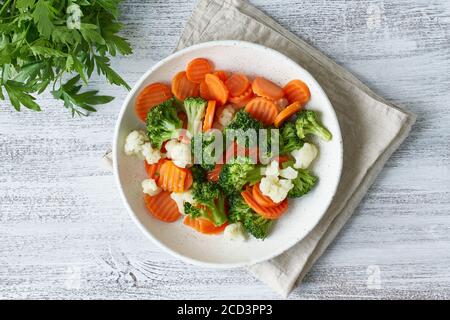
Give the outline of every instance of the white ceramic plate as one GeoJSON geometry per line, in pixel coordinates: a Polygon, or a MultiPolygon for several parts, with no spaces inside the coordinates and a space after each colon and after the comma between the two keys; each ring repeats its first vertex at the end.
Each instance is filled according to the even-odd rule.
{"type": "Polygon", "coordinates": [[[249,265],[275,257],[291,247],[306,236],[317,224],[327,209],[336,191],[341,172],[343,151],[340,129],[333,107],[323,90],[309,73],[284,55],[274,50],[252,43],[237,41],[216,41],[199,44],[182,50],[162,60],[143,75],[130,92],[124,102],[117,122],[113,146],[114,173],[123,200],[132,218],[144,233],[155,242],[172,254],[190,263],[213,267],[236,267],[249,265]],[[319,178],[319,182],[310,193],[300,198],[290,200],[289,209],[275,225],[268,238],[263,241],[251,238],[245,242],[229,242],[222,236],[213,236],[203,235],[183,225],[181,219],[174,223],[161,222],[150,216],[144,205],[141,183],[146,177],[142,160],[125,155],[123,151],[124,141],[128,133],[144,126],[135,115],[134,106],[136,95],[148,84],[154,82],[163,82],[170,83],[172,77],[180,70],[184,70],[188,62],[197,57],[203,57],[211,60],[217,69],[242,72],[251,77],[258,75],[266,77],[281,85],[293,79],[301,79],[310,87],[311,99],[307,105],[307,109],[318,111],[322,121],[334,136],[331,142],[314,140],[319,150],[319,156],[313,164],[312,170],[319,178]]]}

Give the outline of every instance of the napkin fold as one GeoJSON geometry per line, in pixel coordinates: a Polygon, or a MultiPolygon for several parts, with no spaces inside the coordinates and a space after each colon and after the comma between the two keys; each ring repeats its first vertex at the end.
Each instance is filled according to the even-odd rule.
{"type": "Polygon", "coordinates": [[[415,120],[415,115],[387,102],[373,92],[349,72],[281,26],[268,16],[245,1],[239,0],[200,0],[187,23],[177,46],[176,50],[203,42],[215,40],[242,40],[261,44],[279,51],[292,59],[312,74],[326,92],[337,114],[341,129],[344,147],[343,169],[340,183],[336,194],[329,208],[317,226],[301,241],[287,251],[273,259],[252,266],[248,268],[251,273],[284,297],[290,293],[296,283],[301,281],[305,275],[335,237],[349,218],[391,155],[408,135],[415,120]]]}

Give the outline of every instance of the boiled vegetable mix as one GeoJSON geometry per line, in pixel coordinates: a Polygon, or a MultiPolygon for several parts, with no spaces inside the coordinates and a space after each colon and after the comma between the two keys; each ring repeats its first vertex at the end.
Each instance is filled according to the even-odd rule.
{"type": "Polygon", "coordinates": [[[126,139],[125,151],[136,156],[145,155],[145,168],[148,178],[143,182],[144,200],[150,214],[159,221],[174,222],[184,215],[183,224],[204,235],[237,234],[232,239],[246,240],[246,235],[239,234],[244,230],[258,240],[268,238],[274,222],[288,212],[290,200],[307,195],[317,183],[318,178],[309,168],[318,154],[318,149],[311,138],[316,136],[327,141],[331,139],[331,134],[320,121],[318,113],[308,109],[307,104],[310,98],[309,88],[302,80],[295,79],[282,86],[264,77],[250,77],[241,72],[229,72],[225,70],[214,70],[214,64],[207,59],[199,57],[187,63],[186,69],[175,74],[171,83],[154,82],[141,89],[135,103],[135,115],[146,124],[146,135],[141,131],[133,131],[126,139]]]}

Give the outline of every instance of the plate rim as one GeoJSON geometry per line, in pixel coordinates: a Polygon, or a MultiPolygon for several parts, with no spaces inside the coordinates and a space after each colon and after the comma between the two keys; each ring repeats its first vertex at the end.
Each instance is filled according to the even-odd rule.
{"type": "Polygon", "coordinates": [[[112,149],[113,159],[113,171],[115,183],[118,188],[121,199],[127,210],[130,217],[142,232],[158,246],[175,257],[191,264],[204,267],[223,269],[244,267],[249,266],[269,260],[284,253],[301,241],[318,225],[330,206],[336,195],[336,192],[341,180],[343,165],[343,144],[340,125],[336,112],[327,95],[317,80],[305,69],[295,61],[278,51],[260,44],[238,40],[219,40],[199,43],[185,48],[175,52],[157,62],[136,81],[127,95],[121,106],[115,125],[112,149]],[[127,107],[137,91],[149,76],[158,68],[168,61],[183,55],[183,54],[203,48],[220,45],[231,46],[241,46],[271,51],[272,55],[277,55],[298,67],[308,74],[315,83],[318,89],[331,108],[332,114],[336,121],[338,132],[333,132],[333,138],[338,140],[340,154],[337,158],[339,171],[335,186],[333,188],[333,194],[322,213],[315,224],[308,228],[303,237],[297,238],[286,247],[269,255],[251,261],[234,263],[221,263],[201,261],[184,255],[170,248],[159,240],[141,223],[132,209],[126,197],[119,177],[118,158],[118,152],[119,148],[118,144],[120,128],[127,107]]]}

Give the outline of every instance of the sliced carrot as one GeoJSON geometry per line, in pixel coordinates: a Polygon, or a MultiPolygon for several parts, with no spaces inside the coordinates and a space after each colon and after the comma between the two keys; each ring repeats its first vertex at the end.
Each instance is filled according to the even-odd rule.
{"type": "Polygon", "coordinates": [[[173,222],[179,219],[181,216],[176,203],[170,196],[170,192],[165,191],[161,191],[161,192],[154,196],[145,195],[144,199],[146,207],[152,216],[153,216],[159,220],[166,222],[173,222]]]}
{"type": "Polygon", "coordinates": [[[184,185],[184,189],[185,191],[189,189],[192,186],[193,182],[193,175],[190,169],[185,169],[187,174],[186,177],[184,185]]]}
{"type": "Polygon", "coordinates": [[[281,99],[284,95],[283,89],[276,84],[269,80],[263,77],[256,77],[252,83],[252,88],[254,93],[259,96],[264,97],[271,100],[276,100],[281,99]]]}
{"type": "Polygon", "coordinates": [[[159,171],[161,167],[161,165],[168,159],[162,158],[164,159],[160,159],[157,163],[153,164],[148,164],[147,161],[144,160],[144,164],[148,177],[149,178],[157,180],[157,179],[159,176],[159,171]]]}
{"type": "Polygon", "coordinates": [[[285,213],[288,207],[288,200],[286,199],[274,207],[263,207],[257,203],[252,194],[252,190],[248,188],[241,193],[241,194],[246,203],[256,212],[264,217],[268,219],[276,219],[280,217],[284,213],[285,213]]]}
{"type": "Polygon", "coordinates": [[[278,204],[274,202],[271,198],[263,194],[260,189],[260,183],[253,185],[252,189],[252,193],[253,197],[258,204],[263,207],[274,207],[278,205],[278,204]]]}
{"type": "Polygon", "coordinates": [[[222,168],[223,166],[223,164],[216,164],[215,168],[207,173],[207,178],[209,181],[216,182],[219,180],[219,176],[222,168]]]}
{"type": "Polygon", "coordinates": [[[199,92],[201,97],[206,100],[211,100],[212,98],[210,94],[209,93],[208,86],[205,81],[202,81],[199,86],[199,92]]]}
{"type": "Polygon", "coordinates": [[[280,112],[279,112],[274,121],[274,127],[279,128],[283,122],[302,109],[302,105],[300,101],[296,101],[288,106],[280,112]]]}
{"type": "Polygon", "coordinates": [[[283,90],[285,95],[289,102],[290,103],[292,103],[298,101],[303,105],[305,105],[309,100],[311,95],[308,86],[302,81],[297,79],[291,81],[284,86],[283,90]]]}
{"type": "Polygon", "coordinates": [[[158,180],[157,179],[157,183],[164,191],[177,192],[185,192],[185,183],[187,172],[182,168],[177,167],[170,159],[161,165],[160,172],[160,176],[158,180]]]}
{"type": "Polygon", "coordinates": [[[235,97],[229,97],[229,101],[239,107],[243,107],[244,106],[252,99],[254,95],[251,86],[249,86],[245,92],[239,96],[235,97]]]}
{"type": "Polygon", "coordinates": [[[182,100],[186,99],[188,97],[197,97],[199,92],[199,85],[189,80],[186,75],[186,72],[182,71],[182,72],[177,73],[173,79],[172,80],[172,92],[177,99],[182,100]]]}
{"type": "Polygon", "coordinates": [[[261,121],[265,125],[271,125],[274,121],[278,113],[278,109],[272,101],[262,97],[256,97],[246,104],[245,109],[252,117],[261,121]]]}
{"type": "Polygon", "coordinates": [[[235,97],[239,96],[246,92],[250,84],[248,79],[244,74],[240,73],[234,73],[233,75],[226,80],[225,84],[227,87],[229,91],[230,96],[235,97]]]}
{"type": "Polygon", "coordinates": [[[223,224],[223,225],[218,227],[216,226],[210,221],[206,219],[200,218],[191,218],[189,215],[184,217],[183,224],[184,224],[192,228],[201,233],[206,234],[218,234],[222,232],[224,232],[223,231],[227,225],[227,223],[223,224]]]}
{"type": "Polygon", "coordinates": [[[202,58],[196,58],[194,59],[188,63],[186,70],[186,75],[189,80],[195,83],[200,84],[204,79],[206,74],[211,73],[213,69],[213,67],[210,62],[206,59],[202,58]]]}
{"type": "Polygon", "coordinates": [[[182,120],[183,124],[182,128],[185,129],[187,129],[188,122],[187,120],[187,116],[185,112],[181,111],[179,113],[178,111],[178,115],[177,113],[179,119],[182,120]]]}
{"type": "Polygon", "coordinates": [[[229,94],[228,90],[224,83],[223,82],[218,76],[211,74],[207,74],[205,77],[205,81],[207,85],[209,93],[212,99],[217,101],[219,105],[224,105],[227,101],[229,94]]]}
{"type": "Polygon", "coordinates": [[[205,132],[211,129],[213,124],[216,107],[216,101],[214,100],[209,100],[208,103],[205,114],[203,125],[203,131],[205,132]]]}
{"type": "Polygon", "coordinates": [[[146,121],[148,111],[153,107],[173,97],[172,95],[170,87],[164,84],[160,83],[152,83],[144,88],[139,94],[136,100],[135,107],[135,111],[137,115],[142,121],[146,121]]]}
{"type": "Polygon", "coordinates": [[[213,74],[219,77],[219,79],[220,79],[224,82],[228,79],[228,75],[226,71],[222,70],[218,70],[213,73],[213,74]]]}

